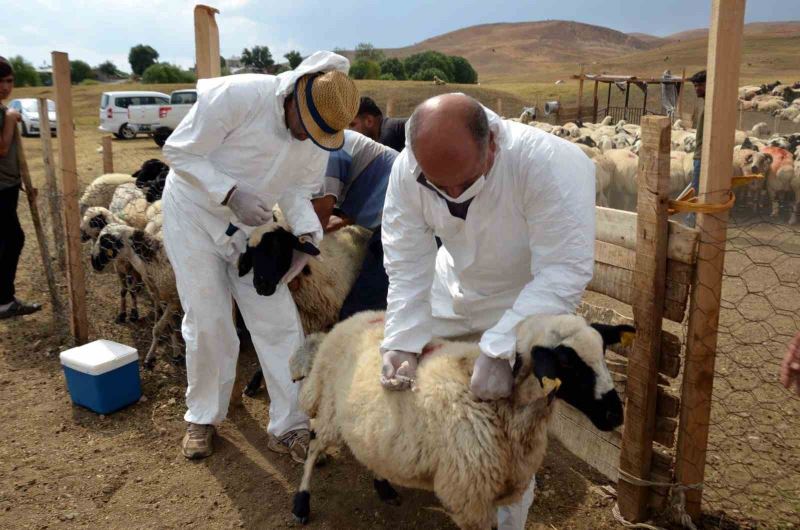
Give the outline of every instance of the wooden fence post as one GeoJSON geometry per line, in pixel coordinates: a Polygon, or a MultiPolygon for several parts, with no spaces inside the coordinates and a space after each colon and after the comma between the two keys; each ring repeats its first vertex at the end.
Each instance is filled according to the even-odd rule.
{"type": "Polygon", "coordinates": [[[655,427],[658,370],[662,333],[663,302],[665,293],[668,239],[668,206],[670,187],[670,168],[671,122],[667,116],[644,116],[642,120],[642,144],[640,153],[638,173],[637,234],[635,257],[633,314],[637,332],[633,350],[628,360],[625,417],[620,459],[620,478],[618,484],[618,501],[621,513],[626,519],[636,522],[647,519],[650,487],[636,485],[624,479],[627,473],[637,479],[648,480],[650,475],[653,438],[655,427]]]}
{"type": "Polygon", "coordinates": [[[111,136],[104,136],[102,139],[103,167],[103,173],[112,173],[114,172],[112,140],[111,136]]]}
{"type": "Polygon", "coordinates": [[[584,67],[581,63],[580,72],[579,83],[577,101],[577,119],[580,120],[582,119],[582,103],[584,83],[584,67]]]}
{"type": "Polygon", "coordinates": [[[197,79],[219,77],[221,73],[219,46],[219,33],[214,14],[220,13],[216,8],[199,4],[194,7],[194,19],[196,54],[196,69],[197,79]]]}
{"type": "Polygon", "coordinates": [[[66,269],[66,253],[64,243],[64,234],[61,204],[59,200],[59,190],[54,166],[49,117],[47,98],[41,96],[38,100],[38,105],[40,124],[40,138],[42,146],[42,156],[47,186],[48,201],[50,212],[51,229],[53,236],[53,242],[58,261],[59,270],[63,273],[66,269]]]}
{"type": "MultiPolygon", "coordinates": [[[[683,107],[683,101],[686,84],[686,69],[685,66],[682,70],[681,78],[681,82],[680,89],[678,95],[677,107],[676,112],[677,110],[678,119],[682,119],[682,115],[681,115],[683,107]]],[[[696,124],[692,124],[695,126],[696,128],[696,124]]]]}
{"type": "Polygon", "coordinates": [[[394,100],[390,97],[387,102],[385,116],[390,117],[394,116],[394,100]]]}
{"type": "MultiPolygon", "coordinates": [[[[728,211],[718,214],[698,214],[697,225],[699,232],[698,258],[690,302],[685,366],[682,387],[681,409],[676,458],[676,479],[686,486],[703,483],[706,458],[714,374],[728,215],[728,211]]],[[[707,91],[700,186],[700,197],[704,202],[718,204],[728,201],[732,174],[731,154],[734,143],[735,109],[740,68],[745,0],[712,0],[712,18],[709,37],[707,91]]],[[[702,489],[691,489],[686,492],[686,511],[696,522],[701,512],[702,489]]]]}
{"type": "Polygon", "coordinates": [[[503,104],[502,100],[499,96],[497,99],[496,97],[496,112],[499,116],[503,117],[503,104]]]}
{"type": "Polygon", "coordinates": [[[15,140],[17,147],[17,155],[21,180],[26,194],[35,231],[51,300],[53,317],[57,321],[63,320],[63,308],[56,281],[44,231],[37,203],[37,191],[32,182],[18,127],[14,132],[15,140]]]}
{"type": "Polygon", "coordinates": [[[595,81],[593,91],[593,123],[597,123],[598,111],[598,81],[595,81]]]}
{"type": "Polygon", "coordinates": [[[70,294],[71,320],[71,328],[76,344],[82,344],[88,341],[88,328],[85,280],[82,259],[80,232],[80,218],[78,202],[78,189],[74,133],[72,114],[71,75],[68,55],[63,52],[52,52],[53,77],[56,94],[56,104],[58,124],[59,153],[62,184],[62,198],[67,256],[67,275],[70,294]]]}

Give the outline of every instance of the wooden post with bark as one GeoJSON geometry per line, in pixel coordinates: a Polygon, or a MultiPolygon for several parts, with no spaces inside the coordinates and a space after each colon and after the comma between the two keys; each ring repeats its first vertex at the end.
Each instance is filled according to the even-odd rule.
{"type": "Polygon", "coordinates": [[[625,416],[620,461],[620,478],[618,484],[618,501],[621,514],[630,521],[641,521],[647,518],[650,488],[627,481],[625,477],[629,475],[637,479],[649,480],[650,475],[655,427],[658,372],[662,335],[662,323],[666,282],[668,239],[668,206],[670,187],[670,168],[671,122],[667,116],[644,116],[642,120],[642,141],[638,172],[638,193],[633,312],[637,332],[633,350],[628,360],[625,416]]]}
{"type": "MultiPolygon", "coordinates": [[[[678,119],[682,119],[682,114],[684,93],[686,88],[686,69],[685,66],[682,70],[681,79],[681,83],[679,93],[678,92],[677,111],[678,119]]],[[[696,124],[692,124],[695,126],[696,128],[696,124]]]]}
{"type": "Polygon", "coordinates": [[[496,112],[499,116],[503,117],[503,104],[502,100],[499,96],[497,99],[496,97],[496,112]]]}
{"type": "Polygon", "coordinates": [[[102,139],[103,170],[104,173],[114,173],[112,138],[110,136],[104,136],[102,139]]]}
{"type": "Polygon", "coordinates": [[[394,114],[394,100],[391,98],[389,98],[386,105],[386,111],[385,113],[386,117],[392,117],[394,114]]]}
{"type": "Polygon", "coordinates": [[[579,78],[579,82],[577,100],[577,119],[580,120],[582,119],[582,105],[584,82],[584,67],[581,63],[579,78]]]}
{"type": "MultiPolygon", "coordinates": [[[[726,211],[718,214],[698,214],[697,223],[699,234],[698,259],[690,301],[685,367],[682,384],[682,400],[676,458],[676,480],[687,486],[701,486],[686,491],[686,511],[696,522],[700,514],[709,429],[726,239],[728,215],[726,211]]],[[[740,68],[745,0],[712,0],[711,25],[709,34],[708,67],[702,161],[700,179],[700,200],[706,203],[719,204],[729,200],[732,172],[731,153],[734,145],[735,109],[740,68]]]]}
{"type": "Polygon", "coordinates": [[[54,163],[51,136],[50,132],[51,126],[49,118],[48,101],[44,96],[37,99],[40,123],[40,138],[42,146],[42,154],[43,164],[47,185],[47,192],[52,235],[55,252],[57,256],[59,269],[63,273],[66,269],[66,252],[64,244],[64,234],[61,204],[59,198],[59,187],[57,181],[54,163]]]}
{"type": "Polygon", "coordinates": [[[196,55],[196,67],[197,79],[219,77],[221,73],[219,37],[218,27],[214,15],[220,12],[213,7],[197,4],[194,9],[194,20],[196,55]]]}
{"type": "Polygon", "coordinates": [[[71,79],[69,57],[65,52],[52,52],[53,77],[56,94],[56,104],[58,124],[59,154],[59,164],[62,181],[62,199],[67,255],[67,275],[70,297],[71,319],[71,328],[76,344],[82,344],[88,341],[88,324],[86,302],[86,290],[82,256],[80,232],[80,217],[78,201],[78,186],[73,121],[71,79]]]}
{"type": "Polygon", "coordinates": [[[63,305],[59,294],[49,250],[47,244],[45,233],[37,203],[37,192],[32,183],[23,146],[18,128],[15,128],[14,135],[17,148],[17,154],[20,176],[27,198],[34,227],[51,300],[53,317],[60,321],[63,317],[63,305]]]}
{"type": "Polygon", "coordinates": [[[597,123],[598,113],[598,85],[599,85],[598,81],[595,81],[593,91],[593,123],[597,123]]]}

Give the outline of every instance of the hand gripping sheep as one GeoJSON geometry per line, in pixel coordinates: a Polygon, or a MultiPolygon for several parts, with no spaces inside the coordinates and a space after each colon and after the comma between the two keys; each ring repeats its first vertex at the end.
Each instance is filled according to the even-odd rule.
{"type": "Polygon", "coordinates": [[[479,402],[469,391],[470,372],[480,349],[476,343],[433,341],[420,358],[415,391],[388,392],[379,385],[380,348],[384,327],[383,313],[371,311],[357,314],[334,327],[328,335],[312,334],[289,362],[294,379],[305,378],[300,396],[302,407],[316,422],[299,492],[295,495],[293,513],[298,522],[307,522],[310,511],[309,483],[316,459],[327,448],[346,445],[358,461],[380,478],[374,483],[382,500],[396,500],[397,494],[389,483],[434,491],[457,525],[463,529],[490,529],[496,521],[496,507],[518,501],[543,460],[554,397],[562,399],[584,413],[598,429],[609,431],[622,424],[623,409],[604,359],[604,346],[632,337],[632,326],[589,325],[580,317],[571,315],[530,317],[519,326],[514,391],[510,398],[493,402],[479,402]]]}

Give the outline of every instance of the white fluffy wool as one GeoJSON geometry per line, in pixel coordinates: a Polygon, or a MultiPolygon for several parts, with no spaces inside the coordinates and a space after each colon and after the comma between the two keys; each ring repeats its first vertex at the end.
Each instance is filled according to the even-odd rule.
{"type": "Polygon", "coordinates": [[[114,192],[119,185],[136,181],[130,174],[114,173],[102,175],[94,180],[87,186],[79,202],[81,215],[83,215],[88,208],[94,206],[100,206],[108,208],[112,199],[114,192]]]}

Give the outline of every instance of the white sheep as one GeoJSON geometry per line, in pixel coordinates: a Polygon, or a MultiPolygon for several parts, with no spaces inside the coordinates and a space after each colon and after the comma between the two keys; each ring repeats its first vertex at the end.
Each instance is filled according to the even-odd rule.
{"type": "MultiPolygon", "coordinates": [[[[127,321],[136,322],[139,318],[137,294],[141,291],[142,280],[140,275],[136,272],[128,261],[124,259],[119,259],[114,262],[114,271],[117,275],[119,283],[120,307],[114,322],[121,324],[127,321]],[[131,298],[131,309],[129,315],[127,309],[127,295],[131,298]]],[[[110,224],[124,224],[124,222],[104,207],[94,206],[86,209],[80,227],[82,241],[96,241],[103,229],[110,224]]]]}
{"type": "Polygon", "coordinates": [[[147,233],[161,238],[161,232],[163,223],[162,200],[157,200],[149,205],[145,214],[147,222],[144,230],[147,233]]]}
{"type": "MultiPolygon", "coordinates": [[[[771,155],[750,149],[742,148],[734,151],[733,158],[733,176],[756,175],[766,176],[769,171],[772,160],[771,155]]],[[[766,188],[764,180],[756,180],[735,190],[737,198],[737,204],[746,208],[751,209],[757,214],[763,192],[766,188]]]]}
{"type": "Polygon", "coordinates": [[[753,136],[759,138],[763,138],[769,135],[770,133],[769,125],[765,122],[759,122],[753,126],[749,132],[749,136],[753,136]]]}
{"type": "Polygon", "coordinates": [[[670,195],[675,198],[681,193],[692,180],[694,164],[693,163],[693,153],[689,153],[682,151],[670,151],[670,195]]]}
{"type": "Polygon", "coordinates": [[[155,304],[155,314],[151,345],[143,362],[144,366],[150,368],[154,365],[157,343],[164,332],[169,331],[174,359],[180,358],[182,354],[179,338],[180,334],[180,319],[181,308],[173,270],[167,257],[161,240],[131,226],[119,224],[110,224],[101,231],[93,247],[91,262],[95,271],[101,271],[110,263],[120,258],[126,259],[141,276],[155,304]]]}
{"type": "Polygon", "coordinates": [[[603,153],[603,156],[612,162],[613,166],[613,173],[611,179],[611,187],[616,193],[619,198],[621,208],[632,211],[635,209],[637,192],[637,177],[639,158],[635,153],[625,149],[613,149],[603,153]]]}
{"type": "Polygon", "coordinates": [[[794,202],[789,224],[797,224],[800,213],[800,179],[796,174],[793,155],[787,150],[781,147],[769,146],[764,148],[763,152],[771,156],[772,160],[769,171],[766,176],[766,186],[772,207],[770,217],[778,217],[780,206],[778,196],[780,192],[794,192],[794,202]]]}
{"type": "Polygon", "coordinates": [[[598,429],[611,430],[622,423],[622,405],[604,359],[604,348],[634,331],[630,326],[618,327],[606,326],[590,327],[581,317],[570,315],[530,317],[519,325],[513,396],[493,402],[476,401],[469,389],[472,366],[480,351],[477,343],[434,340],[420,356],[414,391],[397,392],[381,388],[379,380],[384,321],[383,312],[362,312],[340,323],[325,338],[310,337],[318,349],[306,345],[298,350],[290,364],[292,371],[312,365],[300,391],[301,405],[314,421],[314,431],[299,491],[294,498],[293,515],[304,524],[310,515],[309,483],[316,459],[324,450],[346,445],[358,461],[380,478],[375,483],[383,500],[397,498],[391,484],[434,491],[455,523],[462,529],[488,529],[496,524],[496,507],[516,503],[530,483],[544,457],[554,397],[565,400],[586,415],[598,429]]]}
{"type": "Polygon", "coordinates": [[[135,183],[135,178],[128,174],[116,173],[112,173],[102,175],[93,180],[86,188],[79,202],[81,217],[89,207],[98,206],[108,208],[111,202],[114,192],[119,185],[129,183],[135,183]]]}
{"type": "Polygon", "coordinates": [[[148,220],[146,214],[149,203],[147,202],[145,192],[134,183],[125,183],[118,186],[115,190],[109,204],[108,209],[130,226],[139,229],[145,229],[148,220]]]}

